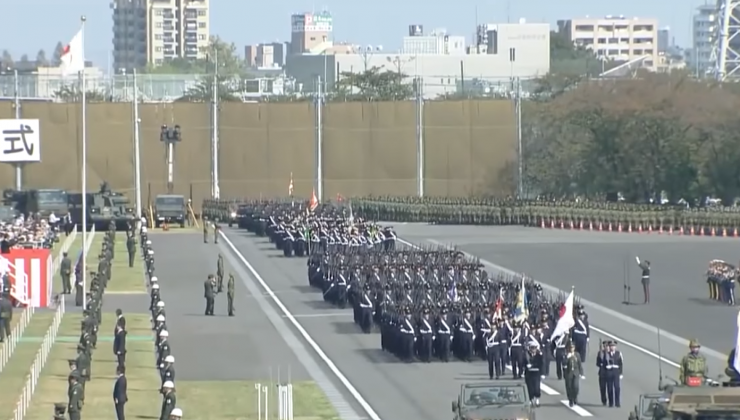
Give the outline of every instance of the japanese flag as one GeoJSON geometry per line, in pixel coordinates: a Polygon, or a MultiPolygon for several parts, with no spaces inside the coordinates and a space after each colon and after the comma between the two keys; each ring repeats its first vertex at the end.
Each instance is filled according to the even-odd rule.
{"type": "Polygon", "coordinates": [[[559,318],[555,328],[552,333],[551,338],[559,337],[569,332],[571,328],[575,325],[575,320],[573,316],[574,298],[574,291],[572,289],[565,302],[561,307],[559,311],[559,318]]]}
{"type": "Polygon", "coordinates": [[[84,70],[85,65],[83,39],[83,32],[81,28],[71,40],[70,43],[65,46],[61,58],[61,66],[63,74],[68,75],[77,73],[84,70]]]}

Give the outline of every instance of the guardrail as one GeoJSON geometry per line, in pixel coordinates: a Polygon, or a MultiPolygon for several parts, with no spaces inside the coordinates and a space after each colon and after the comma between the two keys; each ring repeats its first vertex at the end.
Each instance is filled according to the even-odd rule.
{"type": "Polygon", "coordinates": [[[65,310],[65,300],[61,298],[55,312],[52,324],[44,336],[41,346],[31,367],[23,390],[14,411],[14,420],[23,420],[30,405],[38,383],[42,369],[46,365],[52,348],[55,343],[57,336],[65,310]]]}
{"type": "Polygon", "coordinates": [[[2,345],[0,352],[0,372],[2,372],[9,361],[19,341],[30,322],[35,310],[34,307],[26,307],[21,313],[19,322],[12,330],[10,336],[2,345]]]}

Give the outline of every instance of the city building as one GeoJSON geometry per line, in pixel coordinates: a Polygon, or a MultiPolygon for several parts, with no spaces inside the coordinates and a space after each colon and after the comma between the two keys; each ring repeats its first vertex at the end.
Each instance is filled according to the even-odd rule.
{"type": "Polygon", "coordinates": [[[713,72],[716,65],[713,53],[714,48],[717,41],[716,37],[717,33],[718,17],[716,6],[713,4],[705,4],[697,8],[692,20],[692,47],[687,58],[689,68],[698,76],[702,76],[713,72]]]}
{"type": "MultiPolygon", "coordinates": [[[[360,73],[375,66],[404,74],[410,79],[419,77],[424,86],[423,91],[426,98],[434,98],[442,94],[458,93],[463,85],[473,85],[466,81],[483,80],[508,84],[512,77],[529,78],[541,77],[549,72],[550,56],[550,24],[531,23],[491,24],[490,49],[484,54],[465,54],[464,44],[462,53],[455,49],[442,49],[441,53],[388,53],[377,47],[367,46],[355,46],[344,53],[299,54],[289,55],[286,65],[286,74],[295,79],[305,92],[315,92],[319,76],[325,82],[328,90],[332,89],[343,72],[360,73]]],[[[412,43],[407,46],[411,49],[436,44],[412,43]]]]}
{"type": "Polygon", "coordinates": [[[205,49],[208,45],[210,32],[209,23],[209,0],[114,0],[110,5],[113,12],[113,64],[116,71],[140,68],[149,65],[161,65],[167,60],[176,58],[193,59],[203,59],[206,53],[205,49]]]}
{"type": "Polygon", "coordinates": [[[331,42],[333,28],[332,17],[329,12],[325,11],[320,13],[307,13],[293,14],[291,17],[291,37],[289,54],[319,53],[324,51],[331,42]]]}
{"type": "Polygon", "coordinates": [[[670,32],[670,27],[666,27],[658,29],[657,37],[658,53],[666,53],[672,45],[671,37],[670,32]]]}
{"type": "Polygon", "coordinates": [[[246,63],[249,67],[262,68],[280,68],[284,66],[288,49],[290,48],[289,43],[275,42],[273,43],[265,44],[249,45],[245,47],[245,57],[246,63]]]}
{"type": "Polygon", "coordinates": [[[616,16],[608,15],[603,18],[593,18],[589,17],[560,21],[558,23],[559,30],[564,32],[575,43],[581,46],[592,49],[597,56],[614,61],[630,62],[637,61],[641,62],[644,67],[655,70],[658,64],[658,23],[656,19],[648,18],[627,18],[623,16],[616,16]]]}
{"type": "Polygon", "coordinates": [[[428,34],[424,34],[422,25],[409,25],[408,36],[403,37],[402,54],[439,54],[462,55],[466,53],[464,36],[456,36],[448,35],[445,29],[437,29],[428,34]]]}

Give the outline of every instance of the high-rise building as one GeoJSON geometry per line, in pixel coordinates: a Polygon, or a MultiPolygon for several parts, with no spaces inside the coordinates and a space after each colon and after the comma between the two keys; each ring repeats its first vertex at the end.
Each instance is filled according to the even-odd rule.
{"type": "Polygon", "coordinates": [[[265,44],[247,45],[245,48],[245,56],[246,64],[251,67],[264,68],[279,68],[285,66],[285,61],[286,51],[289,45],[288,43],[278,42],[272,42],[274,43],[265,44]]]}
{"type": "Polygon", "coordinates": [[[466,53],[464,36],[456,36],[448,35],[445,29],[437,29],[428,34],[424,34],[422,25],[409,25],[408,35],[403,38],[402,54],[436,54],[463,55],[466,53]]]}
{"type": "Polygon", "coordinates": [[[307,13],[293,14],[291,17],[291,31],[290,54],[319,53],[331,47],[332,43],[333,19],[329,12],[325,11],[320,13],[307,13]]]}
{"type": "Polygon", "coordinates": [[[688,67],[697,75],[703,75],[713,72],[715,67],[715,60],[713,54],[713,50],[717,41],[717,26],[719,23],[716,5],[712,4],[705,4],[697,8],[692,20],[692,47],[687,62],[688,67]]]}
{"type": "Polygon", "coordinates": [[[131,70],[149,65],[161,65],[167,60],[176,58],[193,59],[200,59],[205,57],[210,35],[209,20],[209,0],[113,0],[111,4],[113,11],[113,54],[114,68],[131,70]]]}
{"type": "Polygon", "coordinates": [[[558,22],[559,29],[565,32],[569,39],[577,44],[593,50],[596,55],[605,59],[628,62],[643,59],[642,66],[655,69],[658,63],[658,23],[656,19],[648,18],[627,18],[623,16],[616,16],[608,15],[603,18],[581,18],[558,22]]]}
{"type": "Polygon", "coordinates": [[[658,49],[658,53],[664,53],[668,52],[668,51],[671,46],[670,31],[670,27],[659,28],[657,35],[658,49]]]}

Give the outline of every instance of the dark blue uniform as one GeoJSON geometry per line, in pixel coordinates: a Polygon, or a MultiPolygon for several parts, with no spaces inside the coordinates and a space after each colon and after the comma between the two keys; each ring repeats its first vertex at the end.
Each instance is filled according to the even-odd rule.
{"type": "Polygon", "coordinates": [[[606,387],[609,407],[620,407],[621,405],[620,397],[621,391],[621,379],[623,372],[623,358],[620,352],[612,347],[603,354],[603,365],[606,371],[606,387]]]}

